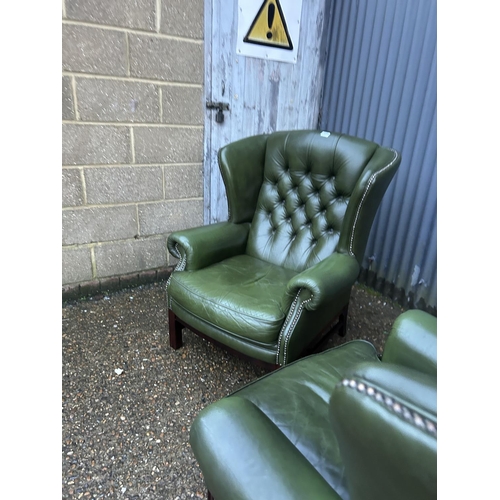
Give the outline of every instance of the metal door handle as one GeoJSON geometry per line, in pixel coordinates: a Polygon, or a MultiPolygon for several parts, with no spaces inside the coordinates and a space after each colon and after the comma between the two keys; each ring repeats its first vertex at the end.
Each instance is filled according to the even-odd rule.
{"type": "Polygon", "coordinates": [[[209,109],[216,109],[217,111],[215,119],[217,123],[223,123],[224,119],[224,115],[223,111],[225,110],[229,111],[229,104],[227,103],[219,102],[207,101],[206,104],[206,108],[209,109]]]}

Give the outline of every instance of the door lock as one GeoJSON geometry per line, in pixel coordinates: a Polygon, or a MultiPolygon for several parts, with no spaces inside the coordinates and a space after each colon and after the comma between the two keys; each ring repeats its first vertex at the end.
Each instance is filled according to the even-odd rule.
{"type": "Polygon", "coordinates": [[[215,118],[216,123],[223,123],[224,121],[224,110],[225,110],[229,111],[229,104],[227,103],[219,102],[207,101],[206,104],[206,108],[209,109],[216,109],[217,111],[215,118]]]}

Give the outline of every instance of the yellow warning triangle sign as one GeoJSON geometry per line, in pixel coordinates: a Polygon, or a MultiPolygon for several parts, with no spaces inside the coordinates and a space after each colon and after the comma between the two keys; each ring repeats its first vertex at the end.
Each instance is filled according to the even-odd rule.
{"type": "Polygon", "coordinates": [[[244,39],[244,42],[257,44],[275,47],[289,50],[293,50],[293,46],[292,41],[289,35],[285,19],[280,4],[279,0],[264,0],[264,1],[244,39]]]}

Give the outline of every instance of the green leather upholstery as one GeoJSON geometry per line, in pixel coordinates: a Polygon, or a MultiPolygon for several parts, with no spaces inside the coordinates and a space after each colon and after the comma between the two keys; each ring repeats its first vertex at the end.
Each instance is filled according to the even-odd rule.
{"type": "Polygon", "coordinates": [[[347,307],[352,286],[358,276],[370,229],[379,204],[400,163],[398,152],[362,139],[339,134],[311,130],[279,132],[246,138],[223,147],[219,153],[219,163],[228,198],[229,221],[172,233],[167,240],[168,249],[179,261],[167,284],[171,346],[180,348],[180,326],[185,326],[236,351],[272,365],[283,365],[301,356],[304,351],[347,307]]]}
{"type": "Polygon", "coordinates": [[[347,373],[342,385],[335,388],[330,401],[330,411],[332,426],[339,445],[351,500],[381,500],[394,499],[419,500],[437,498],[437,411],[436,378],[413,369],[395,365],[380,363],[379,366],[363,364],[347,373]]]}
{"type": "MultiPolygon", "coordinates": [[[[301,500],[305,499],[382,500],[428,500],[437,496],[437,417],[436,376],[408,365],[380,360],[374,347],[366,341],[355,340],[338,347],[300,359],[261,378],[202,410],[190,429],[190,442],[208,488],[215,500],[301,500]]],[[[408,340],[414,327],[412,340],[399,345],[399,350],[416,349],[422,332],[435,332],[435,319],[426,313],[408,311],[399,317],[387,340],[400,336],[402,323],[408,340]]]]}
{"type": "Polygon", "coordinates": [[[422,372],[435,376],[437,373],[437,321],[435,317],[419,310],[412,310],[400,315],[396,320],[391,331],[392,332],[385,345],[383,355],[383,361],[389,363],[394,363],[410,367],[422,372]]]}

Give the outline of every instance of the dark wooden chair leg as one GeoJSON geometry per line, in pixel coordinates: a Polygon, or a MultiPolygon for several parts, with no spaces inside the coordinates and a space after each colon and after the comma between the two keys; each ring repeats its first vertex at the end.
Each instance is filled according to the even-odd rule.
{"type": "Polygon", "coordinates": [[[348,305],[346,305],[339,316],[339,320],[338,333],[341,337],[344,337],[347,333],[347,323],[348,309],[348,305]]]}
{"type": "Polygon", "coordinates": [[[169,309],[168,320],[169,318],[169,334],[170,346],[174,349],[179,349],[182,345],[182,331],[183,327],[181,323],[177,321],[175,314],[172,310],[169,309]]]}

